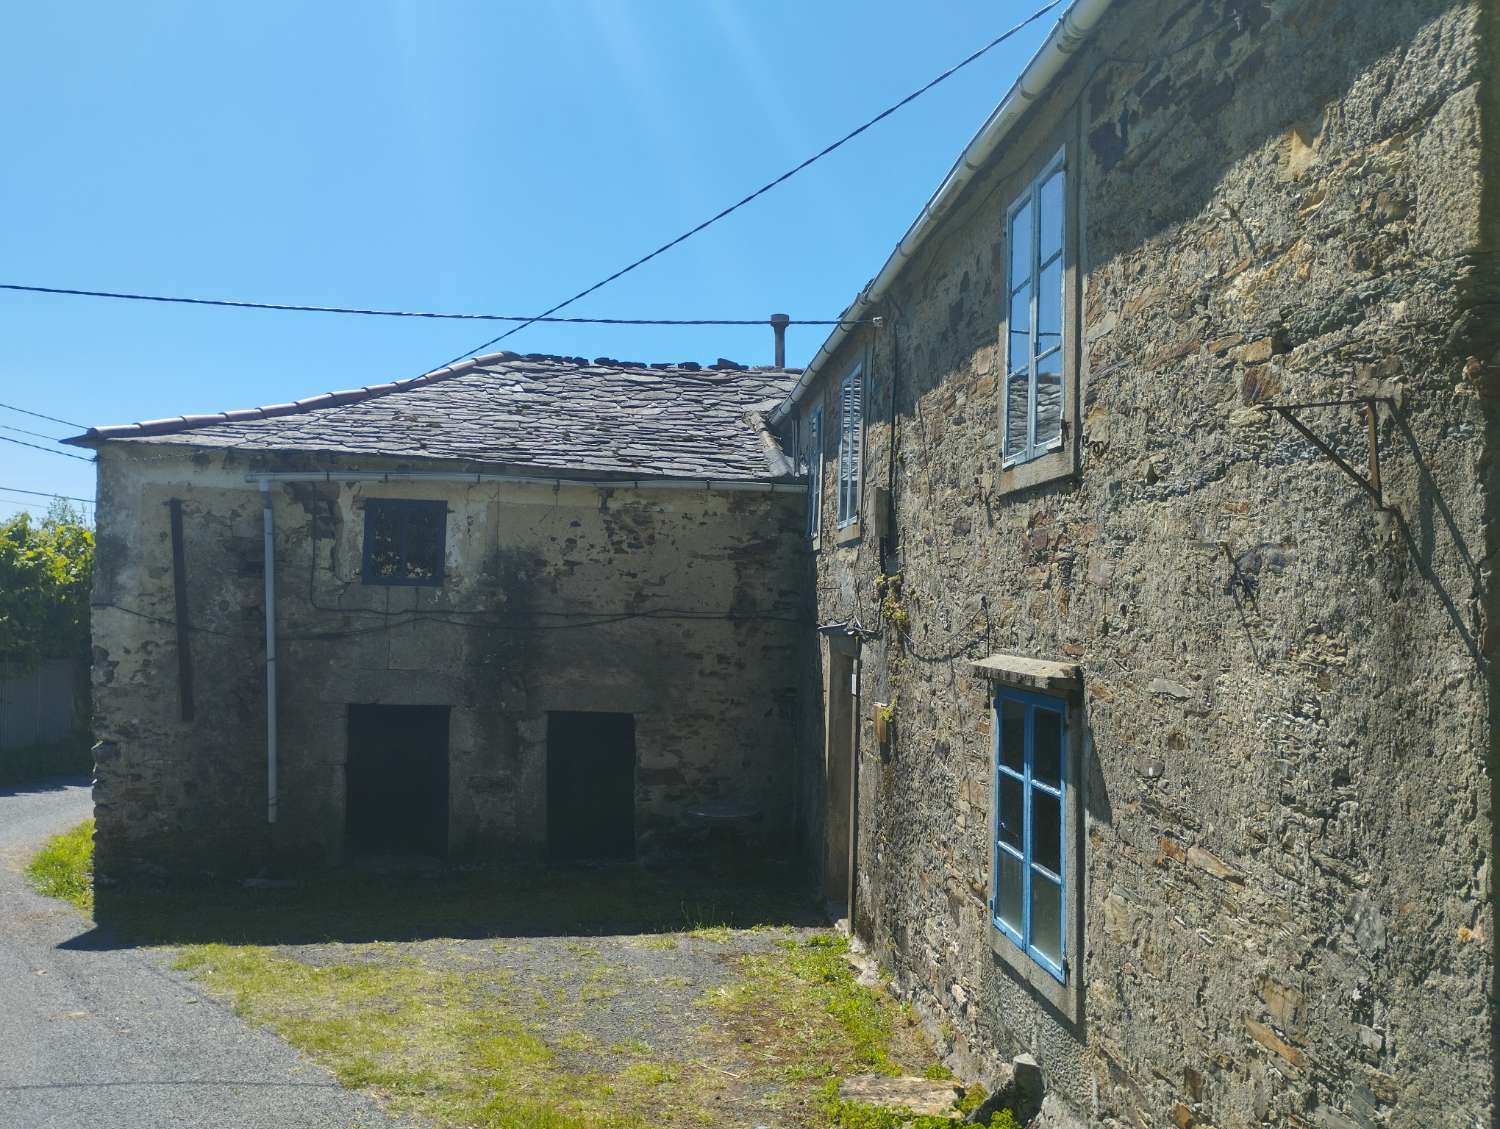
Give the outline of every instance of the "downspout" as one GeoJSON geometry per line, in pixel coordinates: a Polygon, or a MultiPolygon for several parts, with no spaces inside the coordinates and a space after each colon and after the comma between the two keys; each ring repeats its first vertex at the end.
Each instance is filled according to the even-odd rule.
{"type": "Polygon", "coordinates": [[[262,477],[259,482],[263,508],[263,531],[265,638],[266,721],[267,823],[273,825],[277,822],[278,770],[278,729],[277,666],[275,584],[274,514],[270,478],[262,477]]]}

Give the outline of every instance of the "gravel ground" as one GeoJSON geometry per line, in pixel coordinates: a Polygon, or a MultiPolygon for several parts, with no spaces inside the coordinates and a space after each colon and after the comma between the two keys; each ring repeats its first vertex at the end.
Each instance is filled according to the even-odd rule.
{"type": "Polygon", "coordinates": [[[252,1030],[170,968],[170,955],[159,951],[112,947],[73,906],[33,894],[21,873],[31,853],[46,837],[74,826],[93,813],[88,780],[68,778],[0,791],[0,1124],[25,1129],[343,1129],[398,1126],[365,1096],[341,1089],[333,1079],[269,1033],[252,1030]]]}
{"type": "Polygon", "coordinates": [[[743,955],[773,951],[779,941],[804,939],[825,930],[806,928],[766,928],[758,929],[627,935],[551,936],[474,940],[447,939],[374,945],[280,945],[281,954],[310,965],[418,961],[431,968],[490,974],[507,1002],[559,1052],[566,1069],[577,1071],[611,1070],[630,1058],[651,1057],[709,1069],[703,1053],[713,1041],[704,1034],[718,1018],[704,1003],[715,989],[739,980],[735,962],[743,955]]]}

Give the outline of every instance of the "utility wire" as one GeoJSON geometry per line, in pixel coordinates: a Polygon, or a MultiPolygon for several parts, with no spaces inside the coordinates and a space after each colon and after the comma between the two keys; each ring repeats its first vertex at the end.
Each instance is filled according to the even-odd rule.
{"type": "Polygon", "coordinates": [[[0,402],[0,407],[12,411],[57,423],[80,430],[86,430],[85,425],[80,424],[30,410],[6,403],[0,402]]]}
{"type": "Polygon", "coordinates": [[[0,491],[41,497],[54,498],[85,503],[91,505],[96,504],[94,499],[71,496],[49,492],[45,492],[5,486],[0,486],[0,491]]]}
{"type": "Polygon", "coordinates": [[[22,428],[16,427],[12,425],[0,424],[0,429],[20,434],[44,439],[55,442],[62,442],[59,437],[37,432],[22,428]]]}
{"type": "Polygon", "coordinates": [[[801,172],[907,105],[994,49],[1061,4],[1064,0],[1051,0],[1029,16],[936,77],[808,158],[697,225],[581,291],[549,308],[541,314],[445,362],[451,364],[477,354],[536,322],[549,320],[550,316],[634,270],[713,225],[801,172]]]}
{"type": "MultiPolygon", "coordinates": [[[[744,319],[672,319],[534,316],[469,313],[449,313],[287,304],[118,292],[0,283],[0,290],[56,295],[290,312],[301,312],[403,318],[513,322],[524,325],[540,322],[579,324],[676,326],[748,326],[773,324],[766,318],[744,319]]],[[[811,319],[793,319],[788,324],[826,326],[867,324],[865,320],[811,319]]]]}
{"type": "Polygon", "coordinates": [[[95,461],[91,458],[62,451],[2,435],[0,435],[0,441],[11,443],[22,446],[90,463],[95,461]]]}

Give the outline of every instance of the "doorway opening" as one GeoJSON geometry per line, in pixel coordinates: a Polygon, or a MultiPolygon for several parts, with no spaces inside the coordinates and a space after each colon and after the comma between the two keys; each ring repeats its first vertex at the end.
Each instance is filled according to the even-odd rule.
{"type": "Polygon", "coordinates": [[[346,829],[349,843],[356,852],[379,854],[412,854],[446,858],[448,839],[448,771],[449,706],[352,705],[348,706],[348,732],[346,829]]]}
{"type": "Polygon", "coordinates": [[[550,712],[548,716],[547,758],[548,852],[556,860],[629,859],[635,857],[635,780],[636,758],[633,714],[593,712],[550,712]]]}
{"type": "Polygon", "coordinates": [[[847,919],[853,926],[853,854],[855,807],[855,714],[857,657],[829,640],[825,762],[824,863],[824,898],[836,920],[847,919]]]}

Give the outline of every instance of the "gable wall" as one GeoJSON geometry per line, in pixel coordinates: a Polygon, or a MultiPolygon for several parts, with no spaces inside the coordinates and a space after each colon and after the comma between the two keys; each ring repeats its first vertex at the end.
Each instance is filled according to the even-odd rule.
{"type": "MultiPolygon", "coordinates": [[[[843,370],[867,358],[863,535],[840,546],[832,533],[835,428],[827,428],[823,544],[814,562],[819,623],[857,619],[875,634],[863,647],[855,919],[903,990],[950,1040],[956,1065],[983,1074],[1024,1051],[1040,1059],[1056,1116],[1107,1124],[1488,1124],[1493,1106],[1490,987],[1493,966],[1488,499],[1493,413],[1478,304],[1495,281],[1491,259],[1480,255],[1480,5],[1447,0],[1124,0],[896,281],[881,330],[851,341],[824,367],[807,405],[829,396],[843,370]],[[1082,951],[1070,954],[1081,1010],[1066,1016],[991,952],[988,918],[991,725],[985,686],[965,663],[993,651],[1082,664],[1084,688],[1082,951]],[[1061,141],[1079,177],[1075,249],[1077,474],[1016,490],[998,463],[1004,209],[1061,141]],[[1389,515],[1261,403],[1320,400],[1374,391],[1403,397],[1399,420],[1382,415],[1380,445],[1389,515]],[[882,622],[874,583],[900,571],[909,638],[882,622]],[[893,491],[893,537],[874,536],[874,486],[893,491]],[[874,738],[873,703],[895,703],[895,739],[883,750],[874,738]]],[[[805,835],[820,835],[821,710],[814,701],[803,717],[805,835]]],[[[1364,467],[1363,417],[1337,408],[1309,416],[1364,467]]],[[[826,644],[808,644],[810,679],[826,661],[826,644]]]]}
{"type": "Polygon", "coordinates": [[[280,818],[273,832],[266,824],[261,498],[241,454],[195,454],[183,447],[114,444],[100,453],[100,522],[94,617],[96,731],[117,753],[100,765],[96,793],[99,868],[106,874],[142,864],[179,871],[252,871],[269,863],[291,868],[337,862],[343,857],[347,706],[351,704],[447,705],[450,714],[450,850],[455,857],[494,861],[537,855],[545,846],[547,711],[624,711],[636,715],[638,838],[644,857],[692,845],[704,835],[686,809],[707,802],[737,804],[760,814],[750,835],[782,849],[790,820],[794,655],[804,606],[795,568],[798,495],[614,490],[487,483],[275,483],[280,678],[280,818]],[[364,499],[371,497],[438,499],[447,502],[447,575],[440,589],[366,586],[360,580],[364,499]],[[185,723],[179,715],[171,549],[166,502],[182,499],[197,717],[185,723]]]}

